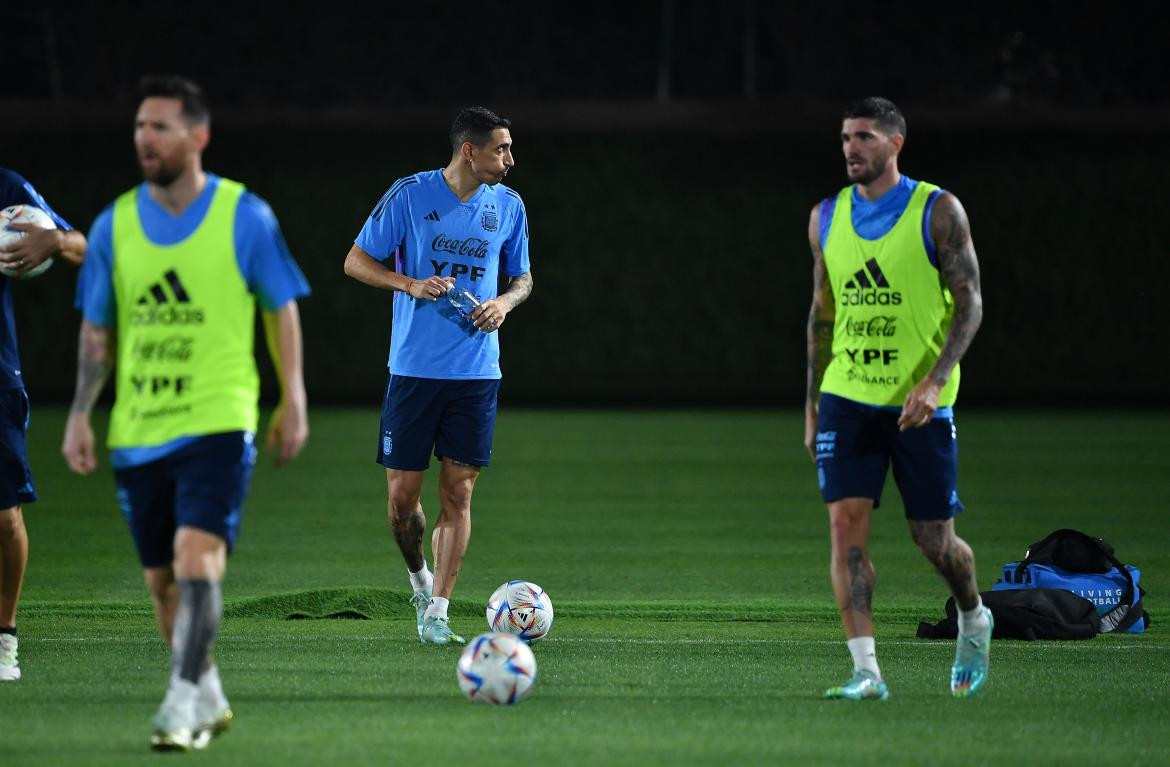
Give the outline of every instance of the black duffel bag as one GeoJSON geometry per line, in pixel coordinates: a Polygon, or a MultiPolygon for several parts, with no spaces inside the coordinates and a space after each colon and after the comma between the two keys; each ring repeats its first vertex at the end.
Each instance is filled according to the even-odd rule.
{"type": "MultiPolygon", "coordinates": [[[[993,638],[1026,640],[1059,639],[1089,639],[1099,633],[1101,620],[1094,605],[1090,601],[1063,589],[1036,588],[981,592],[982,603],[991,610],[994,620],[993,638]]],[[[955,600],[951,596],[944,606],[946,618],[935,624],[920,622],[917,633],[918,638],[935,639],[955,638],[957,634],[957,615],[955,600]]]]}

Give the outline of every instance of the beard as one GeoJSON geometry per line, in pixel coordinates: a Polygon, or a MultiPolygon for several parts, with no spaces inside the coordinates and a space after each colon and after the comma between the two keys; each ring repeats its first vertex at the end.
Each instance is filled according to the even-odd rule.
{"type": "Polygon", "coordinates": [[[868,164],[856,175],[852,175],[847,164],[847,173],[852,181],[863,186],[867,186],[879,178],[885,171],[889,162],[890,157],[881,157],[868,164]]]}
{"type": "Polygon", "coordinates": [[[183,169],[176,163],[168,163],[159,157],[154,167],[150,169],[139,160],[140,167],[144,180],[161,187],[167,187],[174,183],[177,178],[182,175],[183,169]]]}

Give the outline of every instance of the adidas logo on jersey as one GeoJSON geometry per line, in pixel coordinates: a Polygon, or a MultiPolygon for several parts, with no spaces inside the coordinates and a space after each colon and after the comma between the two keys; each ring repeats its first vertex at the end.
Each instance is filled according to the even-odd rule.
{"type": "Polygon", "coordinates": [[[178,325],[201,324],[205,321],[202,309],[189,306],[191,299],[175,270],[168,270],[161,280],[151,285],[139,298],[131,311],[131,323],[136,326],[147,325],[178,325]]]}
{"type": "Polygon", "coordinates": [[[899,305],[902,301],[902,294],[892,289],[876,260],[871,258],[866,263],[864,268],[858,270],[844,285],[841,295],[841,305],[899,305]]]}
{"type": "Polygon", "coordinates": [[[433,210],[423,218],[426,220],[431,221],[439,221],[440,217],[437,211],[433,210]]]}

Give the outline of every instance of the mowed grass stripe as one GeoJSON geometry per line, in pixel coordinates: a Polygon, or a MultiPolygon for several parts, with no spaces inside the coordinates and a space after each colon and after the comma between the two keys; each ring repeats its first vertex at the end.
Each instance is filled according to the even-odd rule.
{"type": "MultiPolygon", "coordinates": [[[[837,646],[843,645],[844,639],[788,639],[784,638],[766,639],[754,638],[734,639],[690,638],[662,639],[605,637],[548,637],[538,643],[537,647],[559,644],[666,645],[743,645],[816,646],[822,645],[837,646]]],[[[1008,640],[996,640],[994,646],[995,652],[1014,650],[1100,652],[1103,647],[1086,642],[1031,642],[1008,640]]],[[[160,641],[154,636],[128,637],[96,636],[72,637],[34,637],[21,646],[37,642],[57,643],[76,642],[94,642],[153,645],[160,641]]],[[[271,634],[243,637],[222,636],[217,641],[217,646],[251,643],[299,642],[304,640],[285,634],[271,634]]],[[[415,646],[418,642],[405,637],[400,632],[392,634],[360,635],[346,635],[345,640],[399,642],[415,646]]],[[[1108,644],[1108,650],[1124,650],[1155,651],[1170,650],[1170,644],[1144,642],[1139,644],[1108,644]]],[[[901,647],[945,644],[948,640],[919,640],[881,640],[879,647],[896,646],[901,647]]]]}

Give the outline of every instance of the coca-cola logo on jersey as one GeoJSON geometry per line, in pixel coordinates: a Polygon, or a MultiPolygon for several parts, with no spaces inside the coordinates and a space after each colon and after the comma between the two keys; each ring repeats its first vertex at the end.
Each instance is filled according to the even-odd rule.
{"type": "Polygon", "coordinates": [[[469,256],[481,259],[487,258],[489,241],[481,238],[469,237],[462,240],[448,237],[443,234],[438,234],[432,242],[432,251],[443,252],[455,255],[469,256]]]}
{"type": "Polygon", "coordinates": [[[892,337],[896,335],[896,316],[876,316],[868,319],[852,320],[846,323],[846,334],[853,337],[866,337],[881,336],[892,337]]]}

